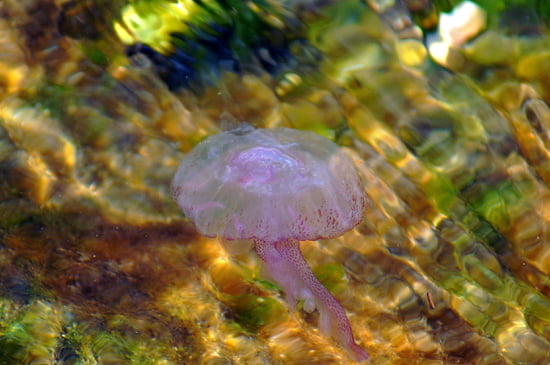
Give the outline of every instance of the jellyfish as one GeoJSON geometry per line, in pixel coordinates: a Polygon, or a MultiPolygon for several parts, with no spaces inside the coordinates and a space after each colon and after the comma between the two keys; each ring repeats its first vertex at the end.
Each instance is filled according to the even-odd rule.
{"type": "Polygon", "coordinates": [[[337,237],[356,226],[362,219],[366,199],[355,167],[339,146],[315,133],[284,128],[268,129],[243,128],[211,136],[199,144],[186,155],[173,178],[171,189],[174,200],[184,213],[195,225],[200,234],[209,237],[252,242],[256,252],[266,266],[269,273],[285,292],[289,307],[294,310],[300,300],[305,312],[319,311],[319,328],[323,334],[336,340],[359,362],[368,359],[367,352],[355,342],[349,320],[343,307],[316,278],[300,250],[300,241],[337,237]]]}

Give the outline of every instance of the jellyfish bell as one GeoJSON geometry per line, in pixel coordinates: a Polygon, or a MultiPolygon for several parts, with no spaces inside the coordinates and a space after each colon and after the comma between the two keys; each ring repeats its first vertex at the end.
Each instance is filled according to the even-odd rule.
{"type": "Polygon", "coordinates": [[[353,164],[338,145],[314,133],[284,128],[272,129],[254,129],[223,132],[206,139],[187,154],[177,171],[172,182],[171,190],[175,201],[201,234],[210,237],[219,236],[226,242],[246,240],[253,243],[255,251],[265,264],[271,276],[284,289],[290,307],[294,308],[300,300],[304,301],[303,309],[307,311],[319,310],[321,331],[341,343],[359,360],[369,359],[367,353],[355,343],[348,318],[342,306],[315,277],[300,251],[299,241],[337,237],[356,226],[362,219],[366,201],[359,177],[353,164]]]}
{"type": "Polygon", "coordinates": [[[208,138],[193,149],[180,165],[172,183],[172,192],[176,202],[189,219],[193,221],[201,234],[211,237],[218,236],[228,239],[257,239],[274,242],[286,239],[313,240],[338,236],[351,229],[361,221],[365,202],[364,193],[353,164],[340,147],[327,139],[314,133],[284,128],[272,129],[254,129],[247,133],[223,132],[208,138]]]}

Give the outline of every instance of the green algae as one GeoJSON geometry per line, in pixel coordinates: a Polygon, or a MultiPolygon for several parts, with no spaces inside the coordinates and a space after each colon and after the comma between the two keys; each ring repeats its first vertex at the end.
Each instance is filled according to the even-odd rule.
{"type": "Polygon", "coordinates": [[[337,295],[341,292],[345,290],[347,282],[346,280],[345,271],[343,266],[339,264],[325,264],[313,268],[312,270],[315,275],[322,284],[332,293],[337,295]]]}
{"type": "Polygon", "coordinates": [[[248,294],[242,294],[244,295],[235,296],[225,301],[233,312],[235,323],[247,334],[252,334],[257,332],[261,327],[274,322],[287,310],[282,306],[280,302],[272,298],[266,297],[260,297],[248,294]]]}
{"type": "Polygon", "coordinates": [[[44,359],[51,357],[57,344],[57,339],[60,330],[59,321],[59,315],[49,303],[37,301],[30,304],[21,311],[4,326],[2,326],[0,334],[0,352],[2,361],[7,361],[4,363],[18,363],[44,359]]]}

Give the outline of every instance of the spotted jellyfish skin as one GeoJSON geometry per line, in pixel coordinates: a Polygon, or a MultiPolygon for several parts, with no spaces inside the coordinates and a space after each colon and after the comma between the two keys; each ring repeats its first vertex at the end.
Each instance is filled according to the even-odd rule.
{"type": "Polygon", "coordinates": [[[351,229],[361,221],[366,199],[357,173],[352,163],[335,143],[313,133],[281,128],[277,129],[254,130],[244,133],[224,132],[208,138],[192,150],[181,164],[173,180],[171,189],[175,201],[196,226],[200,233],[207,236],[220,236],[225,240],[252,240],[257,254],[266,264],[271,275],[280,285],[286,293],[290,308],[295,309],[298,301],[303,300],[305,311],[319,310],[321,332],[338,340],[359,362],[368,359],[366,351],[356,344],[349,321],[343,307],[317,279],[300,251],[299,241],[336,237],[351,229]]]}
{"type": "Polygon", "coordinates": [[[356,344],[349,320],[343,307],[317,279],[302,254],[297,241],[293,240],[283,241],[274,243],[255,240],[255,249],[259,257],[265,262],[272,277],[284,288],[290,308],[294,310],[299,300],[304,300],[304,310],[311,312],[317,307],[320,316],[319,325],[321,332],[328,337],[333,337],[353,355],[356,360],[361,361],[369,359],[367,352],[356,344]]]}
{"type": "Polygon", "coordinates": [[[228,240],[249,239],[253,238],[274,242],[288,239],[313,240],[339,236],[360,222],[365,208],[365,199],[359,178],[352,163],[339,146],[325,138],[313,133],[284,128],[274,129],[257,129],[245,134],[223,132],[208,138],[193,149],[182,162],[172,182],[173,198],[189,219],[193,221],[201,234],[211,237],[221,236],[228,240]]]}

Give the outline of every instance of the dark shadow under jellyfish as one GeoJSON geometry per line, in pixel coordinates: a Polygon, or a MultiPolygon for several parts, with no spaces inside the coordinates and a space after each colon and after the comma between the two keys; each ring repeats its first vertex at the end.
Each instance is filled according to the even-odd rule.
{"type": "Polygon", "coordinates": [[[343,307],[317,279],[301,253],[300,241],[337,237],[356,226],[362,219],[366,201],[359,177],[352,163],[339,146],[314,133],[281,128],[223,132],[208,138],[189,152],[175,174],[171,189],[175,201],[201,234],[210,237],[219,236],[226,240],[249,240],[253,242],[255,250],[267,267],[271,276],[285,291],[290,308],[295,309],[299,301],[303,300],[303,309],[308,312],[319,310],[319,326],[322,333],[335,339],[359,362],[368,359],[367,352],[355,342],[349,320],[343,307]]]}

